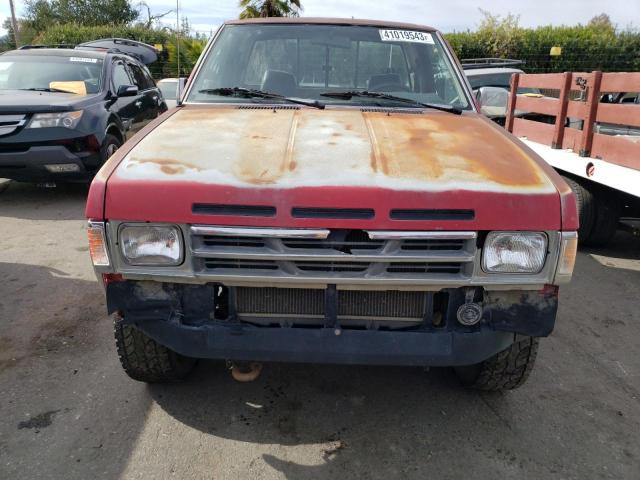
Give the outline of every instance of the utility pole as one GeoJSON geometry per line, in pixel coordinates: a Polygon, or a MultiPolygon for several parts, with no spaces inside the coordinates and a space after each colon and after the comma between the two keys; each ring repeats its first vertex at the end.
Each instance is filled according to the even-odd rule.
{"type": "Polygon", "coordinates": [[[10,7],[11,13],[11,18],[15,44],[16,44],[16,48],[19,48],[20,44],[18,28],[18,23],[16,18],[14,4],[13,0],[9,0],[10,7]]]}

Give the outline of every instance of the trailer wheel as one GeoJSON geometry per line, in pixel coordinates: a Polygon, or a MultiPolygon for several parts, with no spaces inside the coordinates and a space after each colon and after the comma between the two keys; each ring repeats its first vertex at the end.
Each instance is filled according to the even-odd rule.
{"type": "Polygon", "coordinates": [[[535,337],[527,337],[515,342],[509,347],[479,364],[454,368],[462,384],[470,388],[487,391],[500,391],[516,389],[526,382],[534,366],[538,351],[539,339],[535,337]]]}
{"type": "Polygon", "coordinates": [[[583,243],[589,246],[602,246],[608,243],[616,233],[619,221],[621,207],[618,199],[605,193],[607,192],[599,191],[594,198],[595,202],[595,214],[594,225],[590,235],[583,243]]]}
{"type": "Polygon", "coordinates": [[[595,224],[596,215],[595,200],[592,192],[583,186],[582,184],[571,178],[564,176],[562,177],[575,194],[579,219],[578,239],[581,244],[585,244],[590,240],[595,224]]]}
{"type": "Polygon", "coordinates": [[[191,371],[195,365],[197,360],[179,354],[156,342],[134,326],[123,324],[123,318],[117,315],[114,318],[114,333],[118,355],[122,366],[129,377],[137,381],[153,383],[177,382],[184,379],[191,371]]]}

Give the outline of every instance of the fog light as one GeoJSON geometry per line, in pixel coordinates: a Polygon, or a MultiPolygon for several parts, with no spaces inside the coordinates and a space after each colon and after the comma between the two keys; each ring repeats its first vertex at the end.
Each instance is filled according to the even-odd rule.
{"type": "Polygon", "coordinates": [[[460,306],[457,311],[457,318],[460,324],[467,326],[471,326],[477,324],[480,320],[482,316],[483,310],[479,304],[475,303],[467,303],[460,306]]]}
{"type": "Polygon", "coordinates": [[[54,173],[61,173],[80,172],[80,166],[74,163],[69,164],[55,164],[45,165],[45,167],[49,172],[54,173]]]}

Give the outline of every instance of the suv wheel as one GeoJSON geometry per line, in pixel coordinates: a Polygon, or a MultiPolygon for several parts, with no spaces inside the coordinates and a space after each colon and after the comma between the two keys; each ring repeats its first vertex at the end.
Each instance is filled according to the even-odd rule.
{"type": "Polygon", "coordinates": [[[150,383],[177,382],[185,378],[191,371],[196,364],[197,360],[179,354],[158,343],[133,326],[123,324],[123,318],[117,315],[114,318],[114,333],[118,355],[122,366],[128,376],[135,380],[150,383]]]}
{"type": "Polygon", "coordinates": [[[111,134],[107,134],[103,143],[101,150],[101,161],[103,165],[118,149],[122,144],[118,138],[111,134]]]}
{"type": "Polygon", "coordinates": [[[511,346],[486,360],[478,364],[454,368],[464,386],[485,391],[496,391],[511,390],[519,387],[525,383],[535,363],[539,343],[539,339],[534,337],[527,337],[515,342],[511,346]]]}

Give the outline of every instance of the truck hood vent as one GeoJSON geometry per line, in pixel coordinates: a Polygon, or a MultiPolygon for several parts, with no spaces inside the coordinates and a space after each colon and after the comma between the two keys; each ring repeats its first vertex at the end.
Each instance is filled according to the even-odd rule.
{"type": "Polygon", "coordinates": [[[364,107],[360,109],[362,112],[373,113],[386,113],[407,114],[420,115],[424,114],[424,110],[416,108],[391,108],[369,107],[364,107]]]}
{"type": "Polygon", "coordinates": [[[243,110],[299,110],[300,108],[299,106],[291,105],[261,105],[252,104],[248,105],[241,105],[236,108],[243,110]]]}

